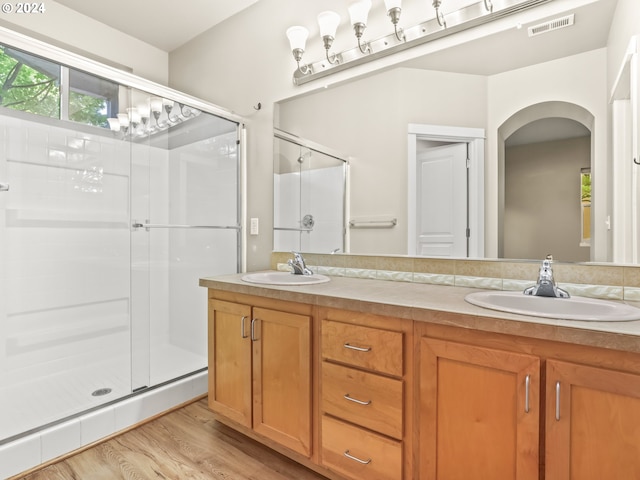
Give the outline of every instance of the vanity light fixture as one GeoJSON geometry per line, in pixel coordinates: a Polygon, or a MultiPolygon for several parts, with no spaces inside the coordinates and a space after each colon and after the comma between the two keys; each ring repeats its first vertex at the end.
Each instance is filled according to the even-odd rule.
{"type": "Polygon", "coordinates": [[[405,37],[404,33],[402,29],[398,29],[398,24],[400,19],[401,11],[401,6],[402,0],[385,0],[385,6],[387,10],[387,14],[390,18],[394,28],[396,38],[400,41],[404,41],[405,37]]]}
{"type": "Polygon", "coordinates": [[[298,70],[304,75],[311,73],[311,69],[306,65],[301,65],[301,61],[305,50],[306,42],[309,32],[305,27],[299,26],[292,26],[287,29],[286,34],[289,40],[292,53],[295,60],[297,62],[298,70]]]}
{"type": "Polygon", "coordinates": [[[336,13],[332,11],[324,11],[318,15],[317,20],[319,25],[321,38],[322,38],[327,60],[332,65],[340,62],[339,56],[335,54],[330,55],[329,51],[334,40],[338,26],[340,22],[340,16],[336,13]]]}
{"type": "Polygon", "coordinates": [[[138,126],[141,122],[141,117],[137,109],[138,108],[133,107],[131,108],[127,108],[127,113],[129,120],[130,124],[134,130],[137,129],[138,126]]]}
{"type": "Polygon", "coordinates": [[[445,19],[443,14],[440,10],[440,5],[441,7],[442,0],[433,0],[432,4],[435,10],[436,14],[436,19],[438,23],[441,27],[445,28],[447,27],[445,19]]]}
{"type": "Polygon", "coordinates": [[[200,115],[201,111],[183,104],[177,103],[172,100],[160,97],[150,97],[134,106],[126,108],[126,113],[118,113],[116,117],[107,119],[110,130],[117,134],[119,131],[122,137],[139,137],[150,136],[168,129],[183,122],[200,115]],[[155,124],[149,121],[152,116],[155,120],[155,124]]]}
{"type": "Polygon", "coordinates": [[[109,118],[107,119],[110,129],[115,132],[119,132],[120,130],[120,123],[118,118],[109,118]]]}
{"type": "Polygon", "coordinates": [[[171,120],[170,117],[174,105],[174,101],[172,100],[167,99],[163,99],[163,106],[167,114],[168,119],[171,120]]]}
{"type": "Polygon", "coordinates": [[[142,103],[137,105],[137,110],[140,116],[140,119],[143,125],[143,128],[147,128],[146,127],[149,121],[151,113],[150,110],[150,106],[148,102],[144,103],[142,103]]]}
{"type": "Polygon", "coordinates": [[[394,28],[393,32],[382,37],[364,42],[362,38],[366,28],[372,0],[355,0],[350,2],[348,9],[351,23],[358,41],[358,45],[340,52],[330,53],[340,19],[339,13],[323,12],[317,17],[326,58],[303,64],[301,62],[309,32],[304,26],[290,27],[287,32],[294,58],[299,66],[293,73],[293,83],[298,86],[343,70],[372,61],[469,29],[554,1],[555,0],[498,0],[494,6],[494,0],[465,0],[465,5],[457,10],[447,13],[447,19],[441,10],[442,0],[429,0],[436,14],[416,25],[399,27],[402,4],[401,0],[385,0],[386,12],[394,28]]]}
{"type": "Polygon", "coordinates": [[[124,132],[126,136],[127,130],[128,132],[130,122],[129,117],[129,115],[125,113],[120,113],[116,115],[119,122],[120,128],[120,130],[124,131],[124,132]]]}
{"type": "Polygon", "coordinates": [[[159,97],[151,97],[150,100],[150,110],[156,122],[156,125],[158,125],[159,119],[162,112],[163,106],[163,99],[159,97]]]}
{"type": "Polygon", "coordinates": [[[362,37],[367,25],[369,11],[371,8],[371,0],[358,0],[351,3],[348,8],[355,35],[358,41],[358,45],[360,52],[364,54],[372,52],[370,45],[367,42],[363,47],[361,40],[362,37]]]}

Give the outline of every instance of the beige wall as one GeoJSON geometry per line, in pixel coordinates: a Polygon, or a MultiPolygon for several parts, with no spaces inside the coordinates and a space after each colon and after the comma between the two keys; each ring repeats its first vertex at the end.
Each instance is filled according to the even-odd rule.
{"type": "Polygon", "coordinates": [[[161,50],[68,8],[53,1],[45,2],[46,11],[41,14],[22,15],[18,14],[2,15],[0,26],[48,43],[98,61],[127,71],[160,84],[167,85],[169,76],[169,54],[161,50]]]}
{"type": "Polygon", "coordinates": [[[505,202],[504,221],[505,225],[504,246],[504,258],[529,259],[540,259],[551,253],[555,260],[563,262],[584,262],[590,259],[589,248],[580,246],[581,235],[580,182],[581,168],[590,168],[590,137],[581,137],[571,139],[517,146],[506,148],[505,163],[505,202]]]}
{"type": "Polygon", "coordinates": [[[629,43],[630,38],[634,35],[640,35],[640,10],[638,0],[618,0],[617,6],[609,32],[608,49],[607,75],[608,83],[608,93],[612,88],[615,80],[620,70],[625,52],[629,43]]]}
{"type": "Polygon", "coordinates": [[[381,73],[332,89],[323,90],[279,105],[279,127],[295,134],[327,145],[352,157],[350,182],[351,194],[350,218],[392,217],[398,219],[398,225],[391,229],[355,229],[351,231],[351,251],[361,253],[407,254],[407,145],[408,123],[439,124],[483,128],[486,116],[486,77],[402,68],[381,73]]]}
{"type": "Polygon", "coordinates": [[[609,124],[608,115],[609,110],[606,79],[607,73],[607,49],[599,49],[593,51],[492,76],[488,80],[487,154],[485,164],[485,195],[486,217],[485,244],[487,257],[497,257],[498,245],[498,169],[498,150],[501,142],[497,135],[498,128],[513,115],[526,107],[544,102],[561,101],[577,105],[585,109],[594,116],[592,171],[593,175],[594,201],[592,210],[594,225],[594,250],[592,260],[606,262],[608,235],[605,220],[610,211],[606,194],[598,197],[598,192],[605,192],[609,189],[608,155],[609,124]]]}

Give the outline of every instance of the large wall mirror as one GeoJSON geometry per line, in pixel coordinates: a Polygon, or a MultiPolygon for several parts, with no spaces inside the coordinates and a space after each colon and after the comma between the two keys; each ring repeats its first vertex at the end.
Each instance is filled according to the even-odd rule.
{"type": "MultiPolygon", "coordinates": [[[[276,106],[276,127],[351,154],[348,219],[385,218],[398,220],[391,228],[351,229],[349,246],[351,253],[401,255],[420,255],[412,249],[411,215],[416,215],[406,195],[421,172],[412,170],[409,154],[425,148],[425,138],[413,136],[418,145],[412,145],[408,129],[411,124],[485,130],[483,185],[480,189],[467,188],[466,209],[483,205],[483,251],[469,257],[540,259],[551,252],[558,261],[632,262],[632,257],[618,258],[611,249],[614,230],[623,236],[630,226],[610,221],[614,213],[610,88],[607,71],[619,69],[607,64],[607,46],[610,41],[610,28],[619,2],[625,2],[626,8],[640,9],[640,5],[622,0],[586,0],[574,2],[556,2],[567,9],[535,18],[537,7],[530,11],[531,22],[449,48],[371,74],[279,102],[276,106]],[[527,27],[567,16],[572,16],[572,25],[530,36],[527,27]]],[[[620,202],[637,203],[637,193],[632,193],[620,202]]],[[[454,141],[428,144],[434,150],[454,141]]]]}

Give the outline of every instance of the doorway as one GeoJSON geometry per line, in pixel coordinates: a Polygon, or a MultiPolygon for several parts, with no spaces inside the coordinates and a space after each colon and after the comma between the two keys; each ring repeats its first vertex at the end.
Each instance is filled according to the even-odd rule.
{"type": "Polygon", "coordinates": [[[540,259],[551,253],[555,258],[570,262],[586,262],[590,260],[591,192],[591,132],[581,123],[566,118],[547,118],[534,121],[520,128],[505,140],[505,151],[504,238],[504,258],[540,259]]]}
{"type": "Polygon", "coordinates": [[[433,125],[410,124],[408,138],[408,255],[443,257],[472,257],[480,258],[484,256],[484,129],[433,125]]]}

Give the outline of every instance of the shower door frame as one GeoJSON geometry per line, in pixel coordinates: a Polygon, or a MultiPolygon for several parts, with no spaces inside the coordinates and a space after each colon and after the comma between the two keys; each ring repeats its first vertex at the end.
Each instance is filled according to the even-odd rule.
{"type": "MultiPolygon", "coordinates": [[[[134,89],[181,103],[235,124],[237,151],[236,160],[237,225],[233,227],[236,231],[236,272],[243,272],[246,258],[246,243],[244,238],[246,210],[246,128],[244,119],[223,108],[162,85],[84,57],[0,26],[0,43],[57,63],[64,67],[73,68],[89,74],[107,79],[123,87],[134,89]]],[[[49,424],[40,426],[22,434],[0,440],[0,445],[10,442],[27,434],[31,434],[56,424],[70,420],[101,407],[97,406],[86,410],[81,410],[72,415],[63,417],[49,424]]],[[[135,396],[140,392],[135,390],[132,383],[132,391],[128,394],[107,402],[101,405],[111,405],[135,396]]],[[[198,372],[196,371],[153,387],[159,387],[198,372]]],[[[129,215],[129,229],[133,232],[133,223],[130,210],[129,215]]],[[[129,318],[130,323],[134,320],[129,318]]]]}

